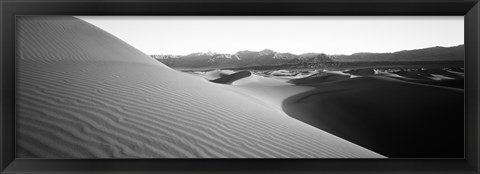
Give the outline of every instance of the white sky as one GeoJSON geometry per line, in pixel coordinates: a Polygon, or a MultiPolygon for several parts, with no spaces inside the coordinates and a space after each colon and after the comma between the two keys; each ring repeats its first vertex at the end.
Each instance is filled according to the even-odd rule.
{"type": "Polygon", "coordinates": [[[218,16],[214,17],[202,16],[138,16],[134,17],[118,16],[77,16],[77,17],[97,26],[123,40],[147,54],[167,54],[184,55],[196,52],[209,52],[228,53],[232,54],[244,50],[259,51],[265,49],[271,49],[278,52],[287,52],[298,54],[313,52],[331,54],[350,54],[358,52],[389,52],[438,46],[456,46],[464,43],[464,27],[463,16],[437,16],[429,17],[423,16],[399,17],[385,16],[381,17],[377,16],[328,16],[288,17],[280,16],[260,17],[256,16],[248,17],[218,16]]]}

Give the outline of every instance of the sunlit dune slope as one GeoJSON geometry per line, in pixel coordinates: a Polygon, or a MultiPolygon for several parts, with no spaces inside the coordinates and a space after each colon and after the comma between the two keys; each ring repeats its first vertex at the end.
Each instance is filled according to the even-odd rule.
{"type": "Polygon", "coordinates": [[[259,104],[246,95],[227,88],[222,84],[216,84],[194,76],[172,70],[120,40],[96,27],[73,17],[33,17],[23,16],[17,18],[18,43],[16,86],[16,128],[17,158],[128,158],[132,157],[159,158],[223,158],[227,157],[252,158],[262,157],[271,158],[352,157],[370,158],[383,156],[318,129],[288,116],[282,112],[259,104]]]}

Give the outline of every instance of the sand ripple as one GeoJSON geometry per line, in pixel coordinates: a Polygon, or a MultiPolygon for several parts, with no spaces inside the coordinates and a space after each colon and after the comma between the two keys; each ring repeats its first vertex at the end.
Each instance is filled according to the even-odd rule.
{"type": "Polygon", "coordinates": [[[111,35],[87,23],[72,17],[19,17],[18,50],[16,99],[17,123],[17,158],[128,158],[132,157],[155,158],[276,158],[347,157],[384,157],[378,154],[289,117],[285,113],[257,104],[243,94],[214,83],[172,70],[111,35]]]}

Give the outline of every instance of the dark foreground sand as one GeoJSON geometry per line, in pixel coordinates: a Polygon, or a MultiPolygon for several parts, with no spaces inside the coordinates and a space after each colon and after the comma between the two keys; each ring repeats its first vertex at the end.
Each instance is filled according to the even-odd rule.
{"type": "Polygon", "coordinates": [[[323,130],[384,155],[391,158],[430,158],[434,157],[451,158],[463,158],[464,120],[463,114],[464,108],[464,94],[463,90],[451,88],[437,87],[429,85],[411,83],[386,77],[359,77],[350,79],[320,84],[314,81],[309,84],[317,89],[292,96],[283,102],[282,107],[288,115],[323,130]]]}

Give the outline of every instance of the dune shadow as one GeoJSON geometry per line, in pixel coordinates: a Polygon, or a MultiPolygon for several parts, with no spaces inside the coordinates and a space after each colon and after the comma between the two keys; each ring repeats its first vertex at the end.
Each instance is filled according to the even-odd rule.
{"type": "Polygon", "coordinates": [[[243,78],[248,77],[252,75],[252,73],[248,71],[242,71],[227,75],[223,75],[219,78],[218,79],[210,80],[211,82],[223,84],[231,84],[235,81],[243,78]]]}
{"type": "Polygon", "coordinates": [[[464,158],[464,92],[460,89],[453,89],[409,83],[391,79],[374,77],[359,77],[319,84],[307,84],[316,87],[316,89],[290,97],[283,101],[282,106],[283,110],[290,116],[318,128],[356,144],[391,158],[464,158]]]}
{"type": "Polygon", "coordinates": [[[463,77],[449,80],[437,80],[439,81],[431,80],[412,79],[406,79],[394,77],[390,77],[392,78],[404,81],[422,84],[447,87],[460,89],[464,89],[464,79],[463,77]]]}

